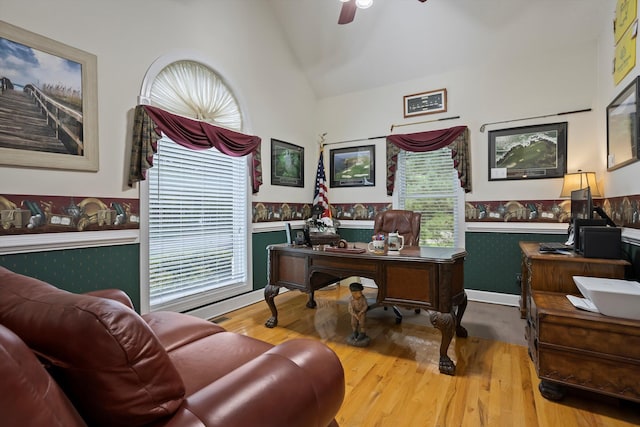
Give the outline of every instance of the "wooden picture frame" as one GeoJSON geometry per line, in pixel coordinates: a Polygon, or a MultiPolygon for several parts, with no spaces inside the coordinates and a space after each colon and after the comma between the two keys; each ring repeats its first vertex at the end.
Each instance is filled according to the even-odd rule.
{"type": "Polygon", "coordinates": [[[404,118],[422,115],[446,112],[447,110],[447,89],[441,89],[404,96],[404,118]]]}
{"type": "Polygon", "coordinates": [[[335,149],[330,149],[330,187],[334,188],[339,187],[352,187],[375,186],[375,145],[363,146],[335,149]]]}
{"type": "Polygon", "coordinates": [[[520,127],[489,131],[489,181],[552,178],[562,178],[566,172],[567,154],[567,122],[520,127]]]}
{"type": "Polygon", "coordinates": [[[607,170],[614,170],[638,161],[639,157],[640,111],[638,104],[640,99],[640,77],[636,77],[633,81],[622,90],[607,107],[606,111],[607,117],[607,170]]]}
{"type": "Polygon", "coordinates": [[[304,148],[276,139],[271,139],[271,185],[287,186],[292,187],[304,187],[304,148]]]}
{"type": "Polygon", "coordinates": [[[27,123],[31,126],[39,125],[26,132],[19,130],[0,130],[0,165],[87,171],[97,171],[99,167],[97,97],[97,59],[94,55],[17,27],[0,20],[0,96],[6,109],[10,111],[4,120],[27,123]],[[34,107],[27,110],[20,98],[28,98],[34,107]],[[41,113],[37,120],[22,118],[41,113]],[[16,68],[12,59],[20,59],[16,68]],[[38,133],[39,138],[30,138],[38,133]],[[16,104],[9,101],[16,98],[16,104]]]}

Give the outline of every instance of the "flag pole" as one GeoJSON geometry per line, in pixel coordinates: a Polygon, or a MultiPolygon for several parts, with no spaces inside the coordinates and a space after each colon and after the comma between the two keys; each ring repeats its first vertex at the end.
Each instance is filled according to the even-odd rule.
{"type": "Polygon", "coordinates": [[[320,152],[322,152],[325,144],[325,138],[327,134],[327,132],[325,132],[319,135],[319,139],[320,152]]]}
{"type": "MultiPolygon", "coordinates": [[[[327,188],[326,187],[326,179],[323,156],[323,150],[325,143],[326,132],[319,135],[319,145],[320,147],[318,159],[318,171],[316,177],[316,190],[314,193],[314,199],[313,203],[316,204],[316,197],[320,196],[320,201],[324,200],[324,203],[326,207],[326,213],[329,218],[332,218],[332,216],[330,204],[326,195],[327,188]]],[[[322,214],[325,216],[325,213],[322,214]]]]}

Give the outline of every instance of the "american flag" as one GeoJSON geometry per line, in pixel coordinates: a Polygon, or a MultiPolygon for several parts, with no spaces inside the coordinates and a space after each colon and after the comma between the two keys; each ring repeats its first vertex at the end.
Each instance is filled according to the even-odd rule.
{"type": "Polygon", "coordinates": [[[316,178],[316,182],[314,194],[313,205],[319,205],[323,207],[325,211],[323,216],[330,216],[330,211],[329,207],[328,194],[324,164],[323,156],[323,152],[321,149],[320,154],[316,178]]]}

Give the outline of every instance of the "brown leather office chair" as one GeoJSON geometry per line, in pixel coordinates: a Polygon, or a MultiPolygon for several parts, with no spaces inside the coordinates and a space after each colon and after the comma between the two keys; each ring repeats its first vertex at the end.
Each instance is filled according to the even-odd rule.
{"type": "MultiPolygon", "coordinates": [[[[374,234],[384,234],[386,239],[388,233],[396,232],[404,237],[404,246],[419,246],[421,219],[421,213],[408,210],[392,210],[394,209],[380,212],[374,217],[374,234]]],[[[396,317],[396,323],[401,323],[402,319],[402,315],[398,308],[394,306],[393,310],[396,317]]],[[[374,304],[368,308],[371,309],[376,308],[378,304],[374,304]]],[[[420,309],[415,309],[417,314],[420,309]]]]}
{"type": "Polygon", "coordinates": [[[392,232],[397,232],[404,237],[404,246],[419,246],[420,233],[421,213],[407,210],[387,210],[377,214],[374,219],[374,234],[382,233],[386,236],[392,232]]]}

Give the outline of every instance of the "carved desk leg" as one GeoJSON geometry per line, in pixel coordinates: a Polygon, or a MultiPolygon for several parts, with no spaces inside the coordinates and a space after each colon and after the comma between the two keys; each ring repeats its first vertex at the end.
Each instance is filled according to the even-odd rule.
{"type": "Polygon", "coordinates": [[[467,292],[463,293],[463,298],[461,302],[457,305],[456,314],[456,337],[467,338],[468,334],[467,330],[462,326],[462,318],[466,309],[467,305],[467,297],[466,293],[467,292]]]}
{"type": "Polygon", "coordinates": [[[449,375],[455,375],[455,364],[447,355],[448,348],[453,337],[454,331],[456,328],[456,316],[452,313],[442,313],[435,311],[430,311],[429,313],[431,322],[433,326],[440,330],[442,336],[440,350],[439,369],[441,373],[449,375]]]}
{"type": "Polygon", "coordinates": [[[274,299],[279,293],[280,287],[269,284],[265,287],[264,293],[265,299],[271,311],[272,315],[266,322],[265,325],[266,327],[271,328],[276,327],[278,322],[277,315],[278,317],[277,309],[275,305],[274,299]]]}

